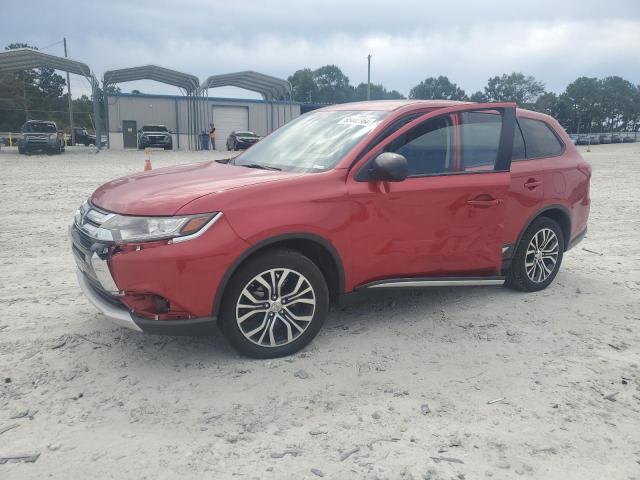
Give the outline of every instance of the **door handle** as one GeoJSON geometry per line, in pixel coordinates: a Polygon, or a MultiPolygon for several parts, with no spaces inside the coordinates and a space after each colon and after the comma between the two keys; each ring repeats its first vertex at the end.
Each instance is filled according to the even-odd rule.
{"type": "Polygon", "coordinates": [[[486,207],[497,206],[501,204],[503,200],[499,199],[492,198],[490,199],[479,199],[467,200],[467,204],[472,206],[479,207],[486,207]]]}
{"type": "Polygon", "coordinates": [[[534,179],[530,179],[523,185],[527,188],[531,190],[535,189],[536,188],[541,185],[542,185],[542,181],[539,181],[534,179]]]}

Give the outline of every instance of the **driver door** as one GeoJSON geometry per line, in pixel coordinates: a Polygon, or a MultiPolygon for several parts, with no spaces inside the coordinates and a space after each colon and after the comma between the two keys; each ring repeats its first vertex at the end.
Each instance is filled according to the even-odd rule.
{"type": "Polygon", "coordinates": [[[351,201],[351,218],[352,268],[354,284],[360,286],[382,280],[416,278],[432,279],[493,278],[500,276],[504,238],[505,203],[510,183],[510,166],[515,118],[514,104],[477,104],[448,108],[426,114],[404,126],[369,150],[351,171],[348,180],[348,188],[351,201]],[[395,152],[407,158],[409,175],[404,181],[396,182],[371,180],[368,174],[372,159],[384,152],[395,152]]]}

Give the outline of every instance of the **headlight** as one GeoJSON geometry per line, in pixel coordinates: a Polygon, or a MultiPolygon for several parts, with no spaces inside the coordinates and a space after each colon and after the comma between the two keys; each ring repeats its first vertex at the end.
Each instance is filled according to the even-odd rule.
{"type": "Polygon", "coordinates": [[[169,239],[183,237],[195,234],[208,224],[219,214],[216,212],[210,214],[173,217],[140,217],[116,215],[111,216],[99,226],[99,230],[109,230],[114,241],[131,242],[140,242],[169,239]]]}
{"type": "Polygon", "coordinates": [[[183,216],[161,217],[150,217],[128,216],[101,211],[92,207],[86,200],[75,213],[74,222],[77,227],[94,239],[105,241],[130,242],[142,242],[160,240],[172,240],[172,242],[181,242],[200,235],[213,225],[222,214],[221,212],[183,216]]]}

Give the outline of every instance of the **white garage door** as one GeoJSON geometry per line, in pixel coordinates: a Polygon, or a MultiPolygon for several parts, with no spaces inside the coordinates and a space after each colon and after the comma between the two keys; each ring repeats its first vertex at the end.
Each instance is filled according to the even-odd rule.
{"type": "Polygon", "coordinates": [[[232,131],[248,129],[248,107],[224,106],[213,106],[213,122],[216,128],[216,150],[226,150],[226,141],[229,135],[232,131]]]}

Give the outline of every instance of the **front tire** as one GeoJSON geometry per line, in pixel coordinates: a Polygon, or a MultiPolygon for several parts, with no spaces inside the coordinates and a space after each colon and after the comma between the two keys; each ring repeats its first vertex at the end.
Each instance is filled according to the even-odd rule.
{"type": "Polygon", "coordinates": [[[289,355],[303,348],[316,336],[326,317],[329,304],[329,296],[326,282],[320,270],[310,259],[296,251],[287,249],[277,249],[268,251],[247,261],[234,274],[225,290],[220,319],[220,327],[229,341],[241,354],[255,358],[273,358],[289,355]]]}
{"type": "Polygon", "coordinates": [[[552,283],[560,268],[563,256],[565,241],[562,230],[557,222],[547,217],[541,216],[534,220],[525,232],[518,245],[510,267],[507,272],[505,282],[507,286],[519,290],[529,292],[542,290],[552,283]]]}

